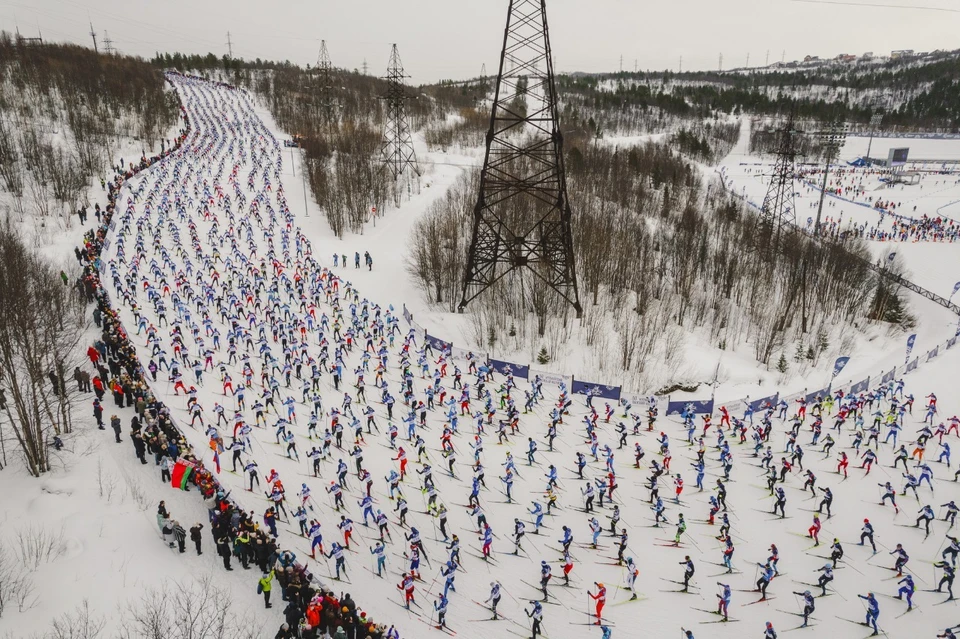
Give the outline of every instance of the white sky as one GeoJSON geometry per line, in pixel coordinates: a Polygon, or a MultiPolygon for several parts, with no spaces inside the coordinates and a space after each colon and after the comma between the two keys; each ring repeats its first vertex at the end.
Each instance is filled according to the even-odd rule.
{"type": "MultiPolygon", "coordinates": [[[[84,0],[0,0],[0,29],[34,35],[39,27],[46,39],[92,44],[88,15],[102,44],[105,29],[121,52],[149,57],[156,51],[226,54],[226,32],[231,31],[235,56],[315,63],[321,38],[326,40],[335,66],[359,69],[366,58],[371,73],[382,74],[388,60],[390,43],[396,42],[412,84],[477,76],[484,62],[490,75],[496,74],[508,0],[84,0]]],[[[809,54],[824,57],[844,53],[888,53],[892,49],[934,50],[960,48],[960,0],[848,0],[870,6],[783,0],[548,0],[548,16],[557,68],[562,71],[616,71],[622,54],[624,69],[677,69],[681,55],[684,69],[716,69],[722,51],[725,69],[745,65],[749,53],[751,66],[763,65],[769,50],[770,62],[779,60],[785,49],[787,61],[809,54]]]]}

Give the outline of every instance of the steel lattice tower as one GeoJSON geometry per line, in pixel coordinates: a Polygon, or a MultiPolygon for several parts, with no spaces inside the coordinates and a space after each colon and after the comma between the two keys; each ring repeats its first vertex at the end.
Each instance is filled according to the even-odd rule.
{"type": "Polygon", "coordinates": [[[785,234],[792,232],[796,226],[796,217],[794,191],[795,167],[795,159],[798,154],[796,136],[798,132],[794,130],[794,117],[792,112],[777,132],[778,142],[775,164],[770,179],[767,192],[758,216],[755,234],[755,248],[762,251],[778,252],[785,234]]]}
{"type": "Polygon", "coordinates": [[[525,266],[573,306],[579,317],[582,311],[575,274],[570,208],[567,193],[553,64],[544,0],[510,0],[507,19],[477,203],[474,210],[474,224],[459,310],[508,273],[525,266]]]}
{"type": "Polygon", "coordinates": [[[386,101],[386,114],[383,139],[381,145],[381,160],[391,171],[396,181],[408,166],[418,175],[420,174],[406,114],[405,104],[410,98],[406,93],[404,87],[404,72],[396,44],[393,44],[386,78],[388,85],[387,95],[381,97],[386,101]]]}
{"type": "Polygon", "coordinates": [[[329,124],[335,121],[337,116],[337,105],[334,96],[334,88],[332,75],[333,67],[325,41],[322,40],[317,62],[318,82],[317,86],[318,96],[317,106],[324,123],[329,124]]]}

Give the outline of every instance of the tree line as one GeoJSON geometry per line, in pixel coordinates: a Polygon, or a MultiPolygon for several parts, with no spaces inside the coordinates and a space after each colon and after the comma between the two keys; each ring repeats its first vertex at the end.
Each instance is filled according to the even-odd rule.
{"type": "Polygon", "coordinates": [[[99,54],[86,48],[67,44],[26,44],[13,40],[8,32],[0,32],[0,186],[14,196],[14,205],[19,218],[32,213],[43,219],[56,214],[68,214],[83,204],[86,189],[93,179],[108,169],[124,136],[140,140],[143,154],[154,149],[167,130],[176,123],[178,107],[175,97],[165,89],[162,72],[139,58],[99,54]]]}
{"type": "MultiPolygon", "coordinates": [[[[870,256],[860,240],[817,243],[802,235],[792,235],[779,251],[752,250],[758,244],[756,215],[726,193],[717,182],[705,184],[699,171],[675,151],[662,144],[649,143],[621,149],[574,140],[569,145],[567,160],[569,194],[573,211],[574,246],[583,312],[582,322],[575,322],[571,309],[537,279],[521,270],[503,279],[469,306],[471,347],[532,361],[545,349],[550,357],[569,354],[569,343],[587,344],[581,373],[603,381],[632,383],[643,389],[680,378],[688,372],[680,347],[688,333],[724,350],[749,344],[756,361],[769,367],[777,363],[777,355],[811,351],[810,363],[817,363],[825,353],[845,347],[855,331],[865,329],[870,320],[894,321],[897,314],[878,314],[878,282],[860,260],[870,256]],[[842,325],[840,341],[832,346],[826,336],[842,325]]],[[[478,171],[466,173],[414,226],[407,270],[432,305],[453,313],[459,300],[480,176],[478,171]]]]}
{"type": "MultiPolygon", "coordinates": [[[[283,66],[268,71],[252,72],[252,89],[265,100],[278,124],[286,131],[297,136],[304,151],[308,180],[314,200],[323,212],[334,234],[340,238],[347,232],[360,233],[375,211],[382,212],[387,203],[396,202],[416,185],[417,176],[409,172],[397,181],[385,170],[380,156],[384,124],[384,96],[387,91],[387,83],[380,78],[342,69],[332,69],[330,82],[331,90],[325,90],[323,78],[316,69],[283,66]]],[[[454,108],[454,103],[436,95],[430,96],[409,88],[406,110],[411,131],[426,130],[430,143],[438,143],[436,135],[441,135],[439,125],[454,108]]],[[[482,118],[464,113],[473,125],[482,118]]]]}

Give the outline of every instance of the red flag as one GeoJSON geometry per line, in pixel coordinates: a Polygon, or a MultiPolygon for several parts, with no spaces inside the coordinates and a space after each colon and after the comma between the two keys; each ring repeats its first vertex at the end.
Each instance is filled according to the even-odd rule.
{"type": "Polygon", "coordinates": [[[171,485],[182,490],[186,488],[188,483],[189,477],[195,467],[194,464],[180,457],[175,464],[171,474],[171,485]]]}

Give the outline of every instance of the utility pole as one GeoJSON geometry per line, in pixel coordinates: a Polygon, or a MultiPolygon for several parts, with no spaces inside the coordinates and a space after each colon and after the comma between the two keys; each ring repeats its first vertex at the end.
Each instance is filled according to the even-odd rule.
{"type": "Polygon", "coordinates": [[[317,62],[319,91],[318,104],[321,114],[322,119],[325,124],[331,124],[336,120],[337,114],[337,105],[334,96],[334,85],[332,76],[333,68],[329,53],[324,39],[322,40],[317,62]]]}
{"type": "Polygon", "coordinates": [[[368,71],[368,64],[366,59],[365,57],[362,65],[363,75],[367,75],[368,71]]]}
{"type": "Polygon", "coordinates": [[[634,72],[635,73],[639,72],[638,71],[638,59],[635,59],[634,72]]]}
{"type": "MultiPolygon", "coordinates": [[[[304,162],[301,167],[301,178],[303,190],[304,203],[305,211],[305,216],[309,218],[309,212],[307,196],[307,192],[305,180],[305,172],[302,167],[307,163],[304,162]]],[[[305,156],[305,151],[303,151],[302,157],[305,156]]]]}
{"type": "Polygon", "coordinates": [[[508,275],[522,276],[514,271],[525,269],[573,307],[579,318],[582,314],[575,272],[571,209],[568,199],[554,66],[544,1],[514,1],[509,6],[489,127],[477,201],[475,205],[472,234],[463,282],[463,295],[457,309],[462,312],[470,302],[508,275]],[[518,102],[523,102],[527,108],[517,109],[518,102]]]}
{"type": "Polygon", "coordinates": [[[792,109],[778,131],[778,145],[773,172],[769,177],[768,190],[758,215],[754,238],[754,246],[757,250],[774,255],[779,254],[784,242],[784,236],[794,230],[796,220],[794,190],[795,170],[795,159],[798,153],[797,149],[794,113],[792,109]]]}
{"type": "Polygon", "coordinates": [[[781,64],[784,64],[785,62],[785,48],[782,53],[781,60],[781,64]]]}
{"type": "Polygon", "coordinates": [[[881,109],[877,108],[871,117],[870,124],[870,135],[866,157],[866,161],[870,162],[870,155],[872,147],[872,142],[876,129],[880,127],[884,115],[881,109]]]}
{"type": "Polygon", "coordinates": [[[623,71],[623,56],[621,53],[620,60],[620,73],[624,72],[623,71]]]}
{"type": "Polygon", "coordinates": [[[109,37],[108,33],[105,29],[104,45],[105,43],[105,52],[109,55],[113,55],[116,51],[113,45],[113,41],[109,37]]]}
{"type": "Polygon", "coordinates": [[[719,55],[718,69],[722,72],[723,70],[723,55],[721,52],[719,55]]]}
{"type": "Polygon", "coordinates": [[[231,60],[233,58],[232,49],[231,33],[228,30],[227,35],[227,43],[226,43],[228,47],[228,56],[231,60]]]}
{"type": "Polygon", "coordinates": [[[826,130],[822,131],[819,135],[824,141],[824,151],[826,156],[824,170],[824,175],[821,192],[814,228],[814,235],[819,237],[822,211],[825,198],[828,178],[831,163],[838,155],[846,140],[848,126],[840,121],[836,120],[829,124],[826,130]]]}
{"type": "Polygon", "coordinates": [[[391,172],[396,182],[403,173],[408,166],[418,177],[420,173],[406,115],[405,103],[411,98],[406,93],[404,86],[404,79],[410,76],[405,75],[396,44],[393,43],[387,73],[384,79],[388,82],[387,94],[380,98],[386,101],[386,114],[381,149],[381,160],[391,172]]]}
{"type": "Polygon", "coordinates": [[[683,59],[682,54],[679,59],[679,68],[678,73],[682,73],[682,63],[683,59]]]}
{"type": "Polygon", "coordinates": [[[90,25],[90,30],[89,34],[93,40],[93,44],[95,51],[95,53],[99,53],[96,33],[94,29],[91,20],[90,25]]]}
{"type": "Polygon", "coordinates": [[[745,68],[749,69],[750,65],[750,53],[748,53],[746,57],[746,61],[745,68]]]}
{"type": "Polygon", "coordinates": [[[481,83],[485,81],[486,77],[486,66],[484,62],[481,67],[480,75],[480,79],[481,83]]]}
{"type": "Polygon", "coordinates": [[[769,65],[770,50],[768,49],[766,52],[765,63],[765,67],[768,67],[769,65]]]}
{"type": "Polygon", "coordinates": [[[839,151],[846,139],[846,126],[838,121],[833,121],[822,131],[816,134],[824,140],[826,159],[824,170],[824,177],[821,190],[821,195],[813,231],[814,241],[808,243],[804,253],[801,271],[801,333],[807,333],[808,323],[807,292],[808,286],[807,282],[810,256],[815,241],[820,240],[821,215],[826,193],[830,163],[833,158],[839,151]]]}

